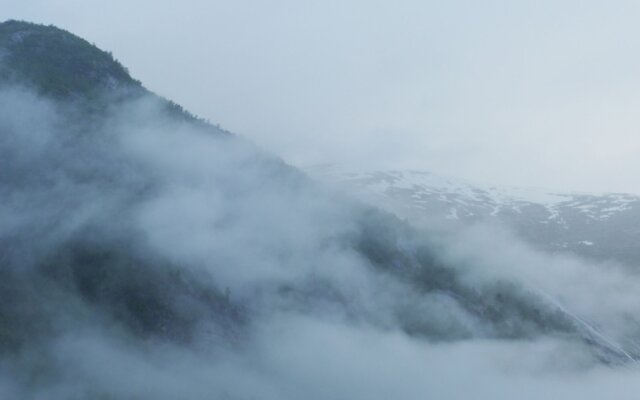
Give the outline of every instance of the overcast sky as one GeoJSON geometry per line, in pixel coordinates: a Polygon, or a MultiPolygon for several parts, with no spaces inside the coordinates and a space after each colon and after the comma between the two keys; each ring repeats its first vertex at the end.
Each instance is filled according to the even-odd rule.
{"type": "Polygon", "coordinates": [[[201,116],[248,137],[296,165],[344,163],[367,168],[411,168],[495,184],[593,191],[640,191],[640,1],[519,1],[409,0],[405,1],[341,0],[305,1],[192,0],[172,1],[146,0],[2,0],[0,20],[11,18],[58,25],[110,51],[150,89],[181,104],[201,116]]]}

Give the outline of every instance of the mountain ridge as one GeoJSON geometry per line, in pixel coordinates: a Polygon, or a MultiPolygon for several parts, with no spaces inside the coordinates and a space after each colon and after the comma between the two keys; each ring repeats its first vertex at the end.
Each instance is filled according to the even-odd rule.
{"type": "Polygon", "coordinates": [[[145,88],[140,81],[131,77],[128,70],[109,52],[100,49],[86,40],[54,25],[37,24],[24,21],[8,20],[0,24],[0,85],[12,85],[25,86],[43,96],[74,104],[94,114],[98,115],[114,101],[120,102],[148,96],[155,98],[172,118],[189,122],[216,133],[232,134],[217,124],[213,124],[189,112],[177,103],[159,96],[145,88]]]}
{"type": "Polygon", "coordinates": [[[347,168],[326,166],[307,169],[311,175],[323,181],[335,184],[348,191],[358,193],[359,198],[377,205],[401,217],[422,225],[451,226],[485,223],[501,225],[513,230],[525,240],[546,251],[557,252],[570,252],[602,260],[612,260],[640,266],[640,252],[635,245],[640,238],[640,196],[628,193],[605,193],[565,192],[482,185],[463,180],[447,178],[425,171],[408,170],[356,171],[347,168]]]}

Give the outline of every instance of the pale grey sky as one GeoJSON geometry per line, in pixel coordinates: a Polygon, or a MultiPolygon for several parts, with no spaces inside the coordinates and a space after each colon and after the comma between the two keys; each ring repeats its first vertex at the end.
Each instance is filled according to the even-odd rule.
{"type": "Polygon", "coordinates": [[[640,1],[496,1],[416,1],[329,0],[321,1],[279,0],[270,1],[152,0],[2,0],[0,17],[54,24],[71,31],[111,52],[147,87],[199,114],[251,139],[297,165],[333,162],[372,168],[416,168],[488,183],[573,190],[640,192],[640,1]]]}

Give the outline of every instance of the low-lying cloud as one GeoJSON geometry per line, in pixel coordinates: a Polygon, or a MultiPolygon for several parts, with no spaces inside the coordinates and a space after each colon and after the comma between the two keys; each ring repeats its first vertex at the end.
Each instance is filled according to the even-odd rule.
{"type": "Polygon", "coordinates": [[[7,398],[62,399],[100,398],[207,399],[240,399],[535,398],[546,397],[623,398],[637,389],[634,301],[639,293],[637,279],[628,269],[538,253],[519,243],[510,234],[490,232],[483,228],[435,237],[384,213],[322,188],[294,169],[239,138],[217,133],[168,117],[157,99],[134,99],[92,117],[83,116],[74,105],[49,102],[21,87],[0,89],[0,266],[0,394],[7,398]]]}

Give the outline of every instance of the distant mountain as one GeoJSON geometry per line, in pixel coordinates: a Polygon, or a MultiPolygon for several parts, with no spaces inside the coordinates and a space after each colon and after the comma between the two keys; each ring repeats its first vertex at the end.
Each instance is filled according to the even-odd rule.
{"type": "Polygon", "coordinates": [[[640,195],[617,193],[590,193],[556,192],[532,189],[500,187],[481,185],[458,179],[448,179],[426,171],[399,170],[355,172],[334,166],[309,169],[312,175],[357,193],[361,198],[418,224],[447,227],[480,223],[498,224],[513,230],[522,238],[539,248],[553,252],[569,252],[601,260],[612,260],[640,266],[640,195]]]}

